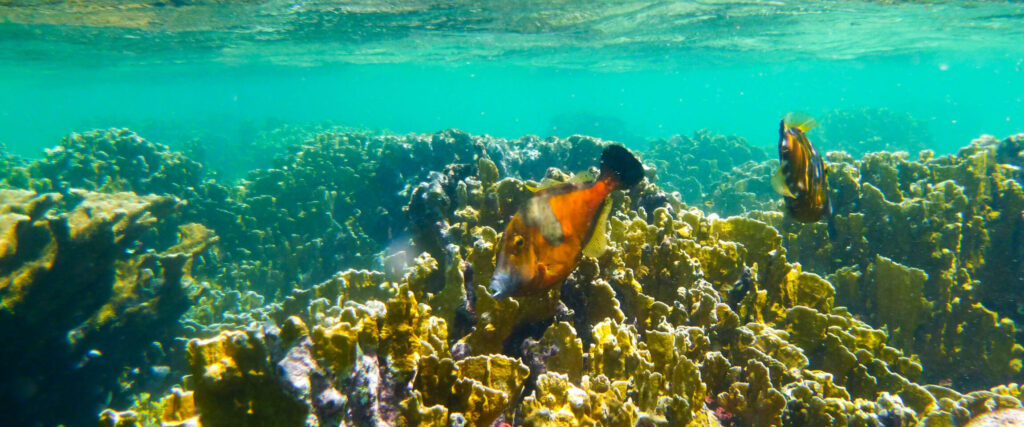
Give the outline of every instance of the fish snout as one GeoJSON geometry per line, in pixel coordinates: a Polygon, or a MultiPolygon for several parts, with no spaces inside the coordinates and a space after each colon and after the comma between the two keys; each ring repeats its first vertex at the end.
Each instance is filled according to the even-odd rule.
{"type": "Polygon", "coordinates": [[[493,298],[498,300],[503,299],[512,295],[516,292],[518,287],[516,282],[510,274],[496,272],[492,277],[489,287],[490,293],[493,298]]]}

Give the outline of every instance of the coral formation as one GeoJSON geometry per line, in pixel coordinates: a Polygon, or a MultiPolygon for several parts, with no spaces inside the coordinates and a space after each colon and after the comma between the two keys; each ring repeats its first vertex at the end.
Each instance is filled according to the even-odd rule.
{"type": "Polygon", "coordinates": [[[27,171],[24,167],[24,161],[20,158],[7,152],[3,144],[0,144],[0,188],[5,187],[11,187],[18,188],[28,185],[29,179],[29,175],[27,171]]]}
{"type": "Polygon", "coordinates": [[[73,134],[63,139],[58,146],[47,151],[44,158],[29,165],[27,170],[33,179],[32,188],[39,191],[59,191],[70,188],[81,188],[107,192],[116,191],[133,191],[140,194],[166,194],[185,195],[189,187],[196,187],[200,184],[202,165],[161,145],[146,140],[126,129],[113,129],[73,134]]]}
{"type": "Polygon", "coordinates": [[[590,167],[601,149],[593,138],[573,137],[564,140],[530,137],[509,141],[486,137],[476,138],[455,130],[426,135],[378,136],[362,133],[325,132],[290,148],[290,153],[275,160],[275,168],[253,170],[235,185],[220,183],[197,162],[121,128],[70,135],[42,158],[23,168],[32,178],[7,184],[13,187],[52,191],[80,188],[97,191],[131,191],[141,194],[171,194],[187,202],[190,208],[162,226],[163,242],[172,243],[177,225],[200,221],[232,246],[216,248],[218,263],[207,272],[216,283],[238,289],[252,289],[268,295],[292,285],[309,286],[347,267],[380,267],[379,251],[386,246],[404,247],[411,232],[408,217],[403,212],[417,183],[427,180],[430,174],[445,170],[448,164],[475,164],[479,157],[494,158],[501,173],[509,170],[540,177],[551,164],[562,164],[581,170],[590,167]]]}
{"type": "Polygon", "coordinates": [[[12,403],[4,417],[12,424],[83,423],[96,417],[96,410],[112,393],[124,398],[119,378],[125,371],[138,368],[149,370],[157,368],[150,362],[163,359],[163,347],[173,340],[178,318],[190,304],[183,280],[189,259],[197,248],[185,245],[160,253],[137,249],[138,238],[180,206],[179,200],[166,196],[137,196],[131,193],[99,193],[75,191],[63,194],[0,189],[0,314],[0,336],[8,349],[0,357],[2,382],[0,397],[12,403]]]}
{"type": "MultiPolygon", "coordinates": [[[[100,417],[101,425],[171,424],[394,425],[797,425],[965,425],[1021,407],[1020,300],[1024,192],[1019,185],[1023,136],[978,139],[955,156],[872,153],[859,158],[831,152],[829,182],[835,216],[817,224],[799,224],[784,216],[767,180],[778,163],[739,139],[706,134],[654,142],[642,159],[654,173],[636,188],[610,196],[609,250],[596,258],[587,256],[565,282],[545,295],[495,300],[487,291],[500,231],[541,179],[564,181],[593,165],[605,142],[587,137],[506,140],[451,131],[423,135],[379,136],[327,132],[297,146],[272,169],[254,171],[232,186],[218,182],[178,154],[118,130],[69,139],[64,150],[20,169],[38,171],[26,187],[59,189],[60,193],[3,192],[12,207],[1,222],[16,241],[0,248],[0,278],[49,252],[39,236],[58,236],[52,209],[64,210],[71,231],[78,221],[104,223],[79,236],[123,236],[105,264],[110,288],[94,298],[76,298],[91,309],[64,327],[86,368],[108,360],[109,337],[116,332],[133,342],[186,338],[152,359],[169,364],[176,387],[159,399],[138,391],[131,408],[120,397],[100,417]],[[125,189],[173,194],[188,204],[183,210],[169,197],[66,190],[70,184],[105,191],[125,189]],[[120,158],[126,146],[161,154],[141,164],[120,158]],[[82,165],[119,172],[116,180],[87,176],[82,165]],[[122,206],[118,219],[102,222],[104,205],[122,206]],[[166,244],[161,252],[137,249],[134,242],[166,244]],[[180,330],[168,327],[182,315],[180,330]]],[[[22,282],[0,282],[6,313],[25,313],[22,282]]],[[[140,346],[131,343],[116,362],[121,367],[137,363],[140,346]]],[[[29,390],[36,385],[22,383],[8,390],[29,390]]],[[[119,377],[107,368],[102,379],[119,377]]],[[[127,376],[129,384],[148,375],[127,376]]]]}
{"type": "Polygon", "coordinates": [[[833,205],[837,214],[832,220],[837,234],[827,239],[824,224],[803,228],[771,216],[757,215],[783,230],[787,248],[793,248],[793,259],[815,271],[830,274],[841,303],[878,326],[886,326],[890,332],[890,342],[900,348],[920,355],[927,369],[925,379],[936,382],[947,380],[967,388],[987,387],[1020,375],[1022,350],[1016,342],[1017,331],[1013,321],[1021,321],[1019,300],[1011,289],[1020,284],[1021,276],[1011,271],[1021,264],[1021,193],[1017,168],[1011,166],[1015,156],[1006,155],[1019,140],[1019,136],[999,141],[989,137],[980,138],[954,156],[908,160],[905,156],[882,153],[871,153],[858,162],[832,163],[833,205]]]}
{"type": "MultiPolygon", "coordinates": [[[[703,207],[708,201],[721,201],[721,193],[743,193],[748,191],[746,185],[730,182],[731,172],[742,173],[742,170],[753,167],[755,162],[762,162],[769,159],[769,155],[762,149],[749,145],[745,139],[740,137],[716,135],[707,130],[699,130],[691,137],[680,135],[667,139],[652,140],[645,156],[645,161],[656,169],[656,180],[663,188],[678,191],[683,201],[689,205],[703,207]]],[[[738,214],[754,207],[740,204],[716,205],[711,210],[728,214],[738,214]]],[[[761,190],[766,194],[772,194],[770,184],[761,190]]]]}
{"type": "Polygon", "coordinates": [[[827,112],[821,117],[820,146],[825,151],[845,151],[855,156],[860,156],[873,152],[887,152],[906,151],[914,154],[934,145],[934,140],[925,123],[906,113],[900,113],[884,108],[866,108],[857,109],[840,109],[827,112]]]}

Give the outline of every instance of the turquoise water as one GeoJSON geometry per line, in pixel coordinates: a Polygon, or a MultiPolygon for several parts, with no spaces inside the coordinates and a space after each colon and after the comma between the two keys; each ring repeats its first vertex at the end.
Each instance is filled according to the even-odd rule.
{"type": "MultiPolygon", "coordinates": [[[[786,425],[820,425],[801,400],[822,397],[874,420],[864,425],[897,426],[931,417],[960,425],[992,408],[1020,407],[1021,392],[997,402],[983,390],[1023,383],[1024,221],[1021,181],[1024,133],[1024,4],[1020,1],[550,1],[110,0],[80,1],[0,0],[0,343],[18,351],[0,352],[0,402],[14,402],[0,425],[94,425],[100,410],[133,410],[151,425],[172,385],[191,389],[205,425],[275,423],[273,415],[302,423],[362,425],[393,420],[415,377],[390,378],[398,365],[354,344],[351,352],[276,340],[278,326],[298,338],[306,326],[280,321],[297,309],[311,328],[331,326],[336,314],[365,303],[365,313],[430,306],[449,321],[449,336],[415,325],[429,311],[398,321],[386,340],[426,341],[400,331],[420,329],[452,359],[503,354],[537,378],[552,350],[535,346],[554,322],[571,323],[590,370],[596,325],[612,321],[653,353],[666,349],[662,327],[691,332],[694,362],[713,371],[687,406],[733,425],[755,425],[761,414],[728,412],[737,405],[769,411],[786,425]],[[569,136],[577,133],[620,142],[635,150],[649,174],[646,184],[609,196],[616,224],[653,227],[648,236],[616,237],[616,250],[558,285],[559,301],[525,299],[511,308],[483,297],[504,228],[530,194],[522,183],[603,164],[603,144],[588,138],[517,142],[479,137],[569,136]],[[834,213],[808,224],[794,222],[772,186],[781,116],[798,109],[818,118],[822,126],[807,134],[819,149],[966,151],[960,157],[827,156],[834,213]],[[265,377],[243,385],[207,378],[229,369],[191,354],[187,343],[260,328],[259,357],[237,356],[265,377]],[[378,371],[395,393],[358,382],[378,371]],[[840,342],[838,329],[858,343],[840,342]]],[[[663,407],[657,389],[688,389],[694,366],[679,364],[663,379],[647,368],[613,380],[629,395],[663,407]]],[[[502,402],[507,413],[490,421],[520,425],[521,402],[502,402]]],[[[424,402],[440,405],[460,392],[461,380],[424,402]]]]}
{"type": "Polygon", "coordinates": [[[1015,2],[954,2],[890,5],[870,3],[737,2],[621,3],[617,7],[515,2],[509,6],[458,4],[443,9],[410,1],[403,7],[373,3],[342,6],[319,2],[236,7],[183,1],[179,7],[114,1],[88,9],[15,3],[0,7],[0,98],[0,140],[16,153],[32,157],[70,132],[102,127],[129,127],[147,137],[176,147],[197,139],[207,146],[238,146],[281,124],[325,123],[398,132],[428,132],[449,128],[498,136],[591,134],[638,145],[651,138],[690,133],[699,128],[741,136],[758,146],[774,144],[774,124],[784,112],[799,109],[818,115],[835,109],[886,108],[923,120],[935,138],[935,151],[948,152],[985,133],[1001,137],[1024,130],[1024,49],[1020,22],[1024,7],[1015,2]]]}

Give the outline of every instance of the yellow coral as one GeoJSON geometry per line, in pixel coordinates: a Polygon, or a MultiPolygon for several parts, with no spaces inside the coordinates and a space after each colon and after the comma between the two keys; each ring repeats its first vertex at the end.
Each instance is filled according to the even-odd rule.
{"type": "Polygon", "coordinates": [[[589,355],[591,366],[591,372],[604,375],[611,379],[627,379],[640,368],[651,369],[648,352],[638,346],[635,329],[631,326],[626,326],[610,320],[605,320],[593,327],[594,343],[591,347],[589,355]]]}
{"type": "Polygon", "coordinates": [[[518,397],[521,393],[524,381],[529,374],[529,368],[518,360],[501,355],[492,355],[488,356],[473,356],[456,362],[460,381],[469,379],[475,381],[488,388],[500,391],[510,398],[518,397]]]}
{"type": "Polygon", "coordinates": [[[582,340],[577,336],[574,328],[568,322],[558,322],[546,330],[540,342],[541,346],[554,348],[554,354],[544,360],[547,371],[566,373],[572,382],[578,383],[582,377],[584,365],[584,354],[582,340]]]}
{"type": "Polygon", "coordinates": [[[592,426],[597,425],[597,421],[591,418],[592,407],[589,395],[583,390],[573,385],[564,374],[554,373],[541,374],[537,379],[536,389],[532,396],[526,397],[523,402],[524,426],[548,427],[561,426],[592,426]]]}
{"type": "Polygon", "coordinates": [[[286,425],[302,425],[306,411],[306,405],[281,388],[273,366],[258,334],[246,331],[227,331],[211,339],[190,341],[187,348],[194,385],[194,402],[200,415],[200,421],[207,425],[229,425],[242,423],[255,426],[286,425]]]}
{"type": "Polygon", "coordinates": [[[398,425],[405,426],[442,427],[448,426],[449,412],[447,408],[443,405],[424,406],[420,393],[417,391],[413,391],[411,396],[402,402],[403,410],[398,425]]]}
{"type": "Polygon", "coordinates": [[[192,422],[197,422],[198,415],[196,409],[194,398],[194,392],[190,391],[184,391],[178,388],[174,388],[169,395],[164,398],[160,404],[163,408],[163,412],[160,419],[164,425],[182,425],[192,422]]]}
{"type": "MultiPolygon", "coordinates": [[[[367,337],[377,337],[377,323],[369,316],[360,318],[354,323],[343,321],[337,323],[329,328],[325,328],[319,325],[314,327],[311,335],[318,357],[328,361],[329,365],[334,372],[350,372],[355,362],[357,345],[360,345],[360,336],[367,337]]],[[[363,313],[355,311],[349,311],[353,313],[363,313]]]]}

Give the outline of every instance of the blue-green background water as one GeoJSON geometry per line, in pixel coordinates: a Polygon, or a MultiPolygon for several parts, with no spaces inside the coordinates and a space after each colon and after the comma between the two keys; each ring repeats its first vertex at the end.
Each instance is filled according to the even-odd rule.
{"type": "Polygon", "coordinates": [[[331,2],[263,5],[260,11],[194,2],[153,5],[67,9],[28,2],[0,9],[0,141],[15,153],[33,157],[72,131],[126,126],[153,140],[177,146],[196,140],[205,145],[243,146],[259,132],[284,124],[327,123],[402,133],[455,128],[498,136],[591,134],[640,146],[645,139],[690,133],[699,128],[743,136],[757,146],[773,145],[776,120],[787,111],[799,109],[818,115],[831,110],[870,107],[908,113],[927,124],[938,152],[951,152],[984,133],[1001,137],[1024,130],[1024,48],[1019,41],[1024,5],[1012,2],[947,2],[931,4],[881,5],[869,2],[661,2],[624,2],[614,7],[520,2],[497,4],[454,3],[448,7],[407,2],[401,7],[369,2],[343,8],[331,2]]]}
{"type": "Polygon", "coordinates": [[[743,136],[756,145],[774,144],[774,125],[782,114],[794,108],[819,113],[833,109],[883,107],[906,113],[926,122],[937,140],[936,151],[950,151],[983,133],[1003,136],[1024,129],[1024,75],[1017,58],[1008,55],[966,60],[936,54],[895,58],[762,64],[740,63],[724,66],[625,72],[608,72],[550,67],[534,68],[493,63],[344,65],[305,67],[262,65],[183,64],[121,68],[9,68],[0,83],[4,101],[0,106],[0,123],[4,140],[12,151],[32,156],[70,132],[101,127],[128,127],[171,145],[196,138],[211,144],[235,138],[251,138],[251,132],[281,123],[328,122],[400,132],[425,132],[454,127],[474,133],[514,138],[526,134],[562,136],[579,132],[614,138],[623,130],[643,138],[685,134],[701,128],[743,136]],[[553,120],[565,114],[587,114],[592,120],[560,128],[553,120]]]}

